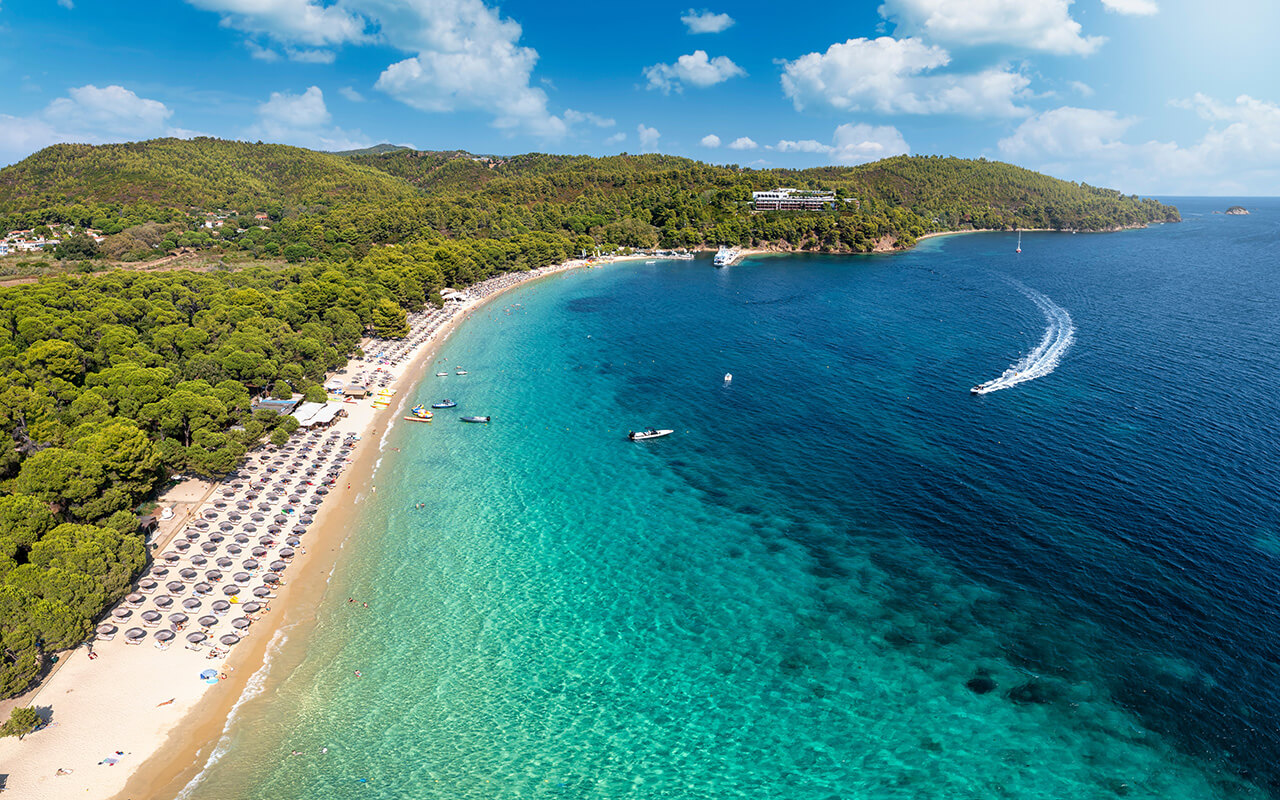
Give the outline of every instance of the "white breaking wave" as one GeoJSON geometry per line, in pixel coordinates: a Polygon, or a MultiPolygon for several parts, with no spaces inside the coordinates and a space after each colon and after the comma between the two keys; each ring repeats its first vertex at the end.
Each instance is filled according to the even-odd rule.
{"type": "Polygon", "coordinates": [[[1042,294],[1010,278],[1013,284],[1041,310],[1045,317],[1047,328],[1039,344],[998,377],[974,387],[975,394],[983,394],[1011,387],[1052,373],[1060,362],[1061,358],[1074,341],[1075,327],[1069,313],[1042,294]]]}
{"type": "Polygon", "coordinates": [[[238,716],[239,710],[244,703],[262,694],[265,688],[265,682],[275,656],[288,638],[286,629],[279,629],[275,633],[267,648],[262,666],[250,677],[243,692],[231,709],[227,718],[219,741],[210,755],[201,771],[191,779],[176,796],[175,800],[186,800],[203,780],[209,771],[230,750],[232,726],[238,716]]]}

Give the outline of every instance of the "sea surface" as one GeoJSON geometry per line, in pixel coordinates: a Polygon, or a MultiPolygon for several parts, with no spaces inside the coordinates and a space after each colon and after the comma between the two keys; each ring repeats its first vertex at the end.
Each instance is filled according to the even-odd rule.
{"type": "Polygon", "coordinates": [[[186,795],[194,800],[624,798],[833,800],[837,798],[1266,798],[1280,795],[1280,200],[1249,200],[1250,217],[1223,217],[1227,199],[1175,198],[1185,222],[1111,234],[1024,233],[1019,256],[1013,233],[940,237],[896,256],[766,256],[717,271],[707,259],[618,264],[525,285],[477,312],[426,370],[414,400],[457,399],[432,425],[397,425],[311,633],[291,635],[275,654],[261,694],[241,705],[215,760],[186,795]],[[628,429],[675,428],[670,438],[632,444],[628,429]],[[491,414],[490,425],[459,424],[458,414],[491,414]],[[993,392],[969,393],[1012,370],[993,392]]]}

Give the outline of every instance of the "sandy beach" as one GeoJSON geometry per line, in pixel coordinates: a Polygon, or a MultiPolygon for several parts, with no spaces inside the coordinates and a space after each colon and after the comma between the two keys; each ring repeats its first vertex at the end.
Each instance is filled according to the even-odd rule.
{"type": "Polygon", "coordinates": [[[472,311],[519,284],[587,265],[576,259],[556,266],[500,276],[468,288],[465,302],[448,304],[443,310],[410,315],[410,335],[401,341],[364,340],[364,355],[327,379],[348,382],[364,379],[373,397],[342,403],[347,413],[322,432],[300,429],[283,448],[262,447],[249,455],[243,468],[219,484],[188,482],[161,500],[175,511],[155,538],[154,563],[135,583],[135,593],[108,612],[96,641],[62,654],[58,668],[36,689],[8,705],[33,705],[52,722],[24,739],[0,738],[0,784],[10,797],[52,800],[67,798],[163,798],[176,797],[209,760],[238,701],[261,685],[273,650],[285,636],[305,636],[340,551],[378,459],[380,434],[404,415],[404,400],[450,334],[472,311]],[[174,615],[191,617],[170,625],[154,607],[166,590],[172,595],[174,615]],[[315,472],[314,478],[289,488],[291,467],[315,472]],[[265,531],[241,518],[237,511],[268,526],[265,531]],[[239,594],[228,594],[236,583],[244,586],[239,594]]]}

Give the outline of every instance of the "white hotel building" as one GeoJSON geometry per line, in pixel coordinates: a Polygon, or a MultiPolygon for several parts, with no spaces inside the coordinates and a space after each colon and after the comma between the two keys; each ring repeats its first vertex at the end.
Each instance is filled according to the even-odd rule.
{"type": "Polygon", "coordinates": [[[780,187],[771,191],[758,191],[752,193],[754,209],[758,211],[773,210],[821,210],[825,207],[836,203],[835,192],[814,191],[780,187]]]}

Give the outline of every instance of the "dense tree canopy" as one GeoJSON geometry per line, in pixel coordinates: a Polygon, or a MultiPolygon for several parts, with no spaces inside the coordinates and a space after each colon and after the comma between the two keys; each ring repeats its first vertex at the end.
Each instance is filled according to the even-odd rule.
{"type": "Polygon", "coordinates": [[[300,395],[321,401],[324,373],[343,364],[366,331],[390,338],[406,335],[406,314],[440,301],[439,289],[559,262],[583,249],[731,244],[773,245],[823,251],[864,252],[942,229],[1023,227],[1097,229],[1177,219],[1176,208],[983,160],[904,156],[854,168],[756,171],[658,155],[595,158],[534,154],[494,160],[459,152],[359,152],[346,157],[281,146],[205,139],[169,140],[102,146],[56,145],[0,172],[0,228],[76,228],[59,249],[61,258],[138,260],[186,247],[272,259],[272,264],[202,273],[114,271],[94,276],[66,275],[0,289],[0,556],[0,697],[21,690],[42,671],[49,653],[74,644],[90,632],[92,620],[123,594],[146,559],[135,512],[172,472],[214,477],[233,470],[246,451],[265,437],[282,443],[296,422],[253,408],[252,397],[300,395]],[[824,212],[753,212],[750,191],[781,186],[835,190],[843,202],[824,212]],[[83,229],[88,227],[106,234],[100,247],[83,229]]]}

